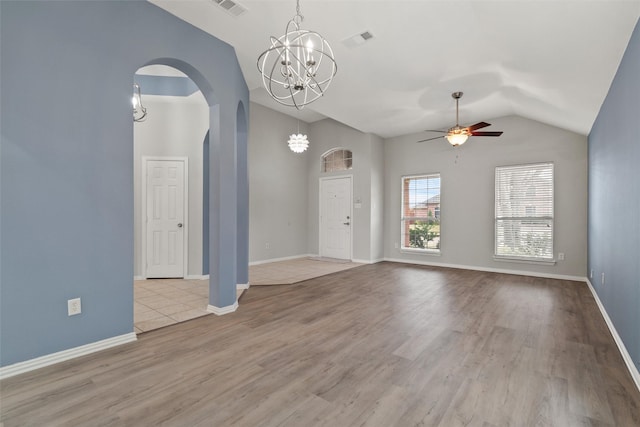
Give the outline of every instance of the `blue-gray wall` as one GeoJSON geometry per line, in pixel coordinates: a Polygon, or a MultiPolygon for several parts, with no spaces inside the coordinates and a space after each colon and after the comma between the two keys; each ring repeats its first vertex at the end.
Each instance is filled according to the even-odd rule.
{"type": "Polygon", "coordinates": [[[130,102],[134,72],[142,66],[156,63],[173,66],[188,75],[196,83],[210,106],[210,157],[209,230],[210,304],[219,308],[234,304],[238,272],[249,268],[237,260],[239,250],[237,210],[249,208],[245,184],[238,184],[238,176],[246,171],[246,160],[237,157],[246,153],[246,137],[236,135],[243,124],[237,124],[238,104],[248,106],[248,91],[232,47],[146,2],[132,1],[55,2],[1,1],[0,6],[1,155],[0,160],[0,365],[4,366],[52,353],[133,332],[133,122],[130,102]],[[82,297],[82,315],[67,317],[67,299],[82,297]]]}
{"type": "Polygon", "coordinates": [[[588,274],[594,273],[590,280],[636,365],[640,370],[640,61],[640,21],[636,26],[615,77],[589,136],[589,165],[588,274]],[[604,285],[601,278],[604,272],[605,276],[604,285]]]}
{"type": "Polygon", "coordinates": [[[239,103],[237,109],[236,118],[237,130],[236,134],[237,160],[236,164],[238,196],[237,203],[237,275],[236,279],[238,284],[249,285],[248,265],[249,261],[249,252],[248,248],[249,244],[249,188],[248,165],[248,127],[247,112],[245,109],[245,104],[239,103]]]}
{"type": "Polygon", "coordinates": [[[203,224],[202,229],[203,237],[202,242],[203,246],[202,251],[202,275],[209,275],[209,193],[210,189],[209,182],[209,132],[206,133],[203,145],[203,224]]]}

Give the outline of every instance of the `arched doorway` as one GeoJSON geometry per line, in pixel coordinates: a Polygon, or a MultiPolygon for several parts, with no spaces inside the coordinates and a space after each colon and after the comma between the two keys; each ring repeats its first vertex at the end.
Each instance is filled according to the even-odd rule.
{"type": "Polygon", "coordinates": [[[209,283],[203,274],[203,184],[204,168],[202,144],[209,129],[209,106],[197,85],[182,71],[168,65],[149,65],[139,69],[134,76],[135,83],[139,85],[147,115],[143,121],[134,123],[134,277],[134,326],[137,334],[207,314],[209,283]]]}

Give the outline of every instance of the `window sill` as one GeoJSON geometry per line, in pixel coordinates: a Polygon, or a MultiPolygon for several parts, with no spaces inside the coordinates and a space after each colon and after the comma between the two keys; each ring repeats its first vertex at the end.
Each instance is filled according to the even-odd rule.
{"type": "Polygon", "coordinates": [[[494,256],[494,260],[500,262],[520,263],[525,264],[549,265],[556,265],[556,259],[546,260],[526,258],[507,257],[501,256],[494,256]]]}
{"type": "Polygon", "coordinates": [[[399,252],[409,254],[424,255],[437,256],[441,256],[441,252],[440,250],[432,249],[415,249],[403,248],[399,250],[401,251],[399,252]]]}

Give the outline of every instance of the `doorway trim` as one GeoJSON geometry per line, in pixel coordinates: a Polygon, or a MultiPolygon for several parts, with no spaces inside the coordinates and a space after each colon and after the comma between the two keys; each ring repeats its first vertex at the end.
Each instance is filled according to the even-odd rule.
{"type": "Polygon", "coordinates": [[[354,228],[353,205],[353,174],[348,174],[346,175],[334,175],[319,178],[319,204],[318,221],[319,245],[318,252],[319,256],[323,256],[322,250],[324,241],[323,234],[323,229],[322,214],[324,206],[323,191],[323,183],[330,180],[341,179],[349,179],[350,192],[349,209],[350,225],[351,229],[349,241],[349,260],[353,260],[353,248],[354,228]]]}
{"type": "Polygon", "coordinates": [[[182,161],[184,165],[184,187],[183,191],[184,197],[184,216],[183,263],[183,278],[186,278],[188,274],[188,254],[189,215],[189,199],[188,192],[189,188],[188,181],[188,157],[170,156],[142,156],[141,161],[141,187],[140,191],[141,201],[141,233],[142,231],[141,243],[142,279],[147,279],[147,247],[146,243],[147,231],[147,209],[146,205],[147,199],[147,165],[149,161],[182,161]]]}

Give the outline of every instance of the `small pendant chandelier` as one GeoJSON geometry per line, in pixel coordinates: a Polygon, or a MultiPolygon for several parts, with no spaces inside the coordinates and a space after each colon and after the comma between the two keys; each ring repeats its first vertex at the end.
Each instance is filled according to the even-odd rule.
{"type": "Polygon", "coordinates": [[[271,36],[271,46],[259,56],[257,63],[258,68],[262,75],[263,84],[270,95],[278,102],[287,106],[293,106],[299,109],[321,97],[329,86],[338,69],[333,56],[333,52],[328,42],[317,32],[304,30],[299,27],[304,18],[300,12],[299,0],[297,0],[296,15],[288,22],[285,34],[278,38],[271,36]]]}
{"type": "Polygon", "coordinates": [[[288,142],[289,148],[295,153],[301,153],[307,150],[309,143],[307,139],[307,135],[300,134],[299,125],[299,119],[298,121],[298,133],[290,135],[288,142]]]}
{"type": "Polygon", "coordinates": [[[142,105],[142,101],[140,88],[138,84],[134,83],[133,86],[133,95],[132,99],[133,111],[133,118],[134,122],[141,122],[145,120],[147,115],[147,109],[142,105]]]}

